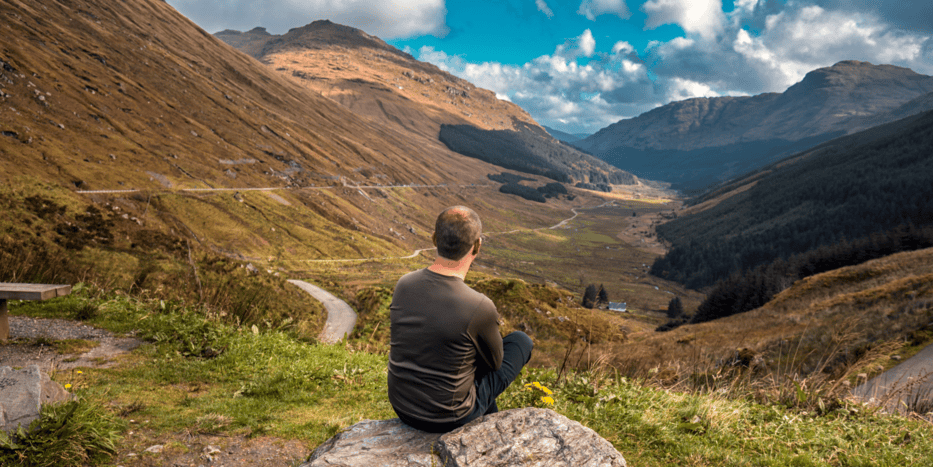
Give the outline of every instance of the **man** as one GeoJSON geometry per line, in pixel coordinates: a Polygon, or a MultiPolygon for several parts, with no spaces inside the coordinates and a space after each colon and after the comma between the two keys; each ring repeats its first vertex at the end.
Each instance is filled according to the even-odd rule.
{"type": "Polygon", "coordinates": [[[406,274],[398,281],[390,307],[391,335],[388,376],[388,396],[395,411],[403,422],[420,430],[439,433],[455,429],[483,415],[498,412],[495,398],[507,388],[530,358],[533,345],[531,339],[523,332],[513,332],[503,339],[499,333],[497,309],[489,298],[467,286],[463,280],[481,248],[481,223],[477,214],[467,207],[455,206],[445,210],[437,217],[433,241],[438,250],[435,262],[427,268],[406,274]]]}

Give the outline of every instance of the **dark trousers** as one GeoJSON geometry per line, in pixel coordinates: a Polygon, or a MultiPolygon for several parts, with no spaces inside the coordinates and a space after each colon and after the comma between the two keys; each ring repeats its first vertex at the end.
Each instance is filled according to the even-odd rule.
{"type": "Polygon", "coordinates": [[[463,419],[452,422],[441,423],[427,422],[410,418],[397,412],[400,419],[409,426],[424,431],[436,433],[448,432],[460,427],[482,416],[498,412],[496,399],[515,379],[530,359],[533,347],[533,343],[529,336],[519,330],[509,334],[503,338],[503,364],[498,370],[477,374],[474,383],[476,390],[476,399],[473,411],[463,419]]]}

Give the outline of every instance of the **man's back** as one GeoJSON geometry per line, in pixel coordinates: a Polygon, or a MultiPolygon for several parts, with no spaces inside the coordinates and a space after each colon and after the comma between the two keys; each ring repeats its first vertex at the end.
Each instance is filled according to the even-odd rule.
{"type": "Polygon", "coordinates": [[[475,398],[474,377],[477,369],[495,371],[502,365],[503,346],[498,327],[498,315],[492,302],[482,294],[471,289],[459,277],[447,276],[423,269],[405,275],[397,284],[390,309],[391,327],[391,347],[389,359],[389,398],[394,408],[412,418],[434,422],[452,422],[467,416],[473,408],[475,398]]]}

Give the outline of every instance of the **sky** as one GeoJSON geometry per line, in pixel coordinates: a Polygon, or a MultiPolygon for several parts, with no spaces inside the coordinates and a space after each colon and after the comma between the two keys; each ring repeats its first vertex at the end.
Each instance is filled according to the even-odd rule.
{"type": "Polygon", "coordinates": [[[543,125],[573,134],[591,134],[621,119],[630,118],[669,102],[691,98],[782,92],[813,70],[850,59],[908,67],[919,73],[933,75],[933,0],[509,0],[488,1],[462,0],[166,0],[171,5],[211,34],[227,28],[244,31],[260,26],[277,35],[322,18],[364,30],[426,62],[431,63],[521,106],[543,125]]]}

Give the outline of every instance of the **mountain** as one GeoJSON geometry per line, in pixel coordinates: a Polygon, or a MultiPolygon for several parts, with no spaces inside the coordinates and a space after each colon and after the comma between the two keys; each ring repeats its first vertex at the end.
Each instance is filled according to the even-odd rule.
{"type": "Polygon", "coordinates": [[[635,183],[632,176],[598,159],[562,144],[551,136],[521,108],[511,102],[499,99],[493,92],[479,88],[430,64],[417,61],[410,55],[393,47],[376,37],[354,28],[320,20],[278,36],[268,35],[260,28],[244,33],[226,30],[216,34],[218,38],[258,59],[280,73],[309,89],[329,98],[355,113],[398,131],[426,150],[444,152],[451,150],[508,168],[548,176],[564,182],[579,183],[635,183]],[[518,139],[534,141],[530,144],[513,144],[518,139]],[[483,156],[487,151],[497,152],[496,158],[483,156]],[[497,151],[498,144],[510,147],[507,151],[497,151]],[[498,154],[510,154],[508,161],[498,154]]]}
{"type": "Polygon", "coordinates": [[[585,138],[590,135],[584,134],[572,134],[544,126],[543,128],[552,136],[557,139],[568,143],[572,143],[580,140],[585,138]]]}
{"type": "Polygon", "coordinates": [[[259,58],[261,56],[263,49],[268,42],[278,36],[274,36],[262,27],[257,27],[249,31],[243,32],[228,29],[213,34],[226,43],[242,51],[255,58],[259,58]]]}
{"type": "MultiPolygon", "coordinates": [[[[778,283],[791,282],[804,272],[832,269],[898,251],[933,246],[933,134],[933,110],[837,139],[769,165],[732,181],[696,200],[695,204],[657,228],[659,235],[672,244],[672,249],[651,268],[653,274],[686,284],[692,288],[708,287],[735,274],[745,274],[760,266],[774,265],[778,283]]],[[[758,284],[748,290],[762,290],[765,286],[758,284]]]]}
{"type": "Polygon", "coordinates": [[[933,77],[919,74],[906,68],[844,60],[830,67],[814,70],[784,92],[741,97],[695,98],[668,104],[631,119],[619,121],[574,144],[603,159],[638,176],[672,182],[675,188],[699,189],[761,166],[780,157],[851,132],[904,117],[906,113],[924,110],[923,104],[897,110],[902,106],[933,91],[933,77]]]}
{"type": "Polygon", "coordinates": [[[502,168],[452,152],[434,138],[433,143],[354,111],[303,85],[307,80],[281,73],[236,50],[196,26],[160,0],[0,2],[0,15],[18,20],[4,24],[0,52],[0,221],[2,250],[40,257],[83,257],[95,271],[119,270],[121,287],[142,287],[155,277],[180,278],[182,288],[194,283],[182,272],[203,253],[217,266],[217,256],[298,269],[306,260],[392,256],[429,244],[435,215],[446,206],[483,199],[497,209],[479,209],[490,226],[515,221],[501,212],[522,212],[522,221],[543,224],[563,214],[555,199],[524,213],[526,201],[485,187],[487,174],[500,172],[502,168]],[[412,189],[361,189],[356,186],[427,186],[412,189]],[[115,193],[75,193],[79,190],[119,190],[115,193]]]}

